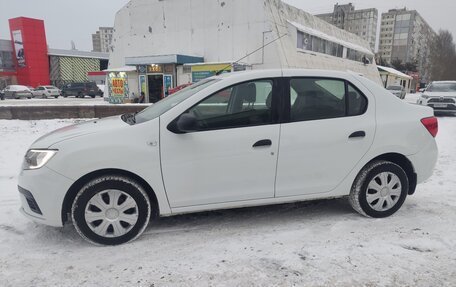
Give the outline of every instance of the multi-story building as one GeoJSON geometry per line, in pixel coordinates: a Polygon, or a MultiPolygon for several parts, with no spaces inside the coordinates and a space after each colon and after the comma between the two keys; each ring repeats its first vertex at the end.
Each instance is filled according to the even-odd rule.
{"type": "Polygon", "coordinates": [[[394,9],[382,14],[380,33],[379,54],[386,62],[390,63],[395,60],[399,60],[403,63],[415,63],[420,74],[421,80],[427,82],[429,79],[430,59],[430,47],[432,40],[436,35],[433,30],[421,16],[417,11],[413,10],[408,11],[405,8],[401,9],[394,9]]]}
{"type": "Polygon", "coordinates": [[[111,46],[114,29],[113,27],[99,27],[99,30],[94,34],[92,34],[93,50],[91,51],[95,52],[99,52],[108,53],[111,51],[111,46]]]}
{"type": "Polygon", "coordinates": [[[329,13],[316,15],[318,17],[329,23],[334,25],[339,28],[350,32],[357,35],[367,41],[370,45],[372,51],[375,51],[376,46],[378,15],[378,10],[374,8],[358,10],[355,10],[353,3],[343,5],[335,4],[333,12],[329,13]]]}

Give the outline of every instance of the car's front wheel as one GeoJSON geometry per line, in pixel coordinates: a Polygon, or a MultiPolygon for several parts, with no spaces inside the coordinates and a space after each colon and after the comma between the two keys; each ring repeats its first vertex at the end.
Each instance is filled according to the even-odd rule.
{"type": "Polygon", "coordinates": [[[392,162],[381,160],[370,162],[365,166],[358,175],[354,182],[350,193],[349,200],[351,205],[356,211],[365,216],[377,218],[387,217],[395,213],[401,207],[405,200],[408,193],[409,183],[407,175],[403,169],[398,165],[392,162]]]}
{"type": "Polygon", "coordinates": [[[128,242],[135,239],[143,233],[149,222],[151,211],[151,205],[147,194],[142,186],[133,180],[124,176],[109,175],[111,176],[103,176],[90,181],[78,192],[73,203],[71,212],[73,223],[78,233],[85,239],[92,243],[106,245],[116,245],[128,242]]]}

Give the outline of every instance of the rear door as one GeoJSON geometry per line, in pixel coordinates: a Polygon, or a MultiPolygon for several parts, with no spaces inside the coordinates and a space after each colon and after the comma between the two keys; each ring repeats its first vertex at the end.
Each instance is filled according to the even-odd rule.
{"type": "Polygon", "coordinates": [[[374,139],[375,127],[375,108],[372,96],[364,93],[353,84],[345,79],[317,77],[315,78],[290,78],[286,86],[286,111],[287,117],[281,127],[281,132],[276,187],[276,197],[303,195],[328,192],[336,188],[349,173],[369,149],[374,139]]]}

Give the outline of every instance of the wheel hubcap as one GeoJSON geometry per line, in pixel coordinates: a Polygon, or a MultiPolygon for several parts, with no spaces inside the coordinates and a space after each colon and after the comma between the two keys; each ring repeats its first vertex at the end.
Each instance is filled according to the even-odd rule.
{"type": "Polygon", "coordinates": [[[88,202],[85,209],[85,220],[90,229],[99,236],[108,237],[118,237],[124,235],[132,229],[138,220],[138,207],[136,201],[131,196],[124,192],[119,190],[105,190],[94,195],[88,202]]]}
{"type": "Polygon", "coordinates": [[[382,172],[374,177],[370,182],[367,188],[366,199],[370,207],[377,211],[386,211],[392,208],[398,202],[401,195],[402,189],[400,180],[398,176],[393,173],[389,172],[382,172]]]}

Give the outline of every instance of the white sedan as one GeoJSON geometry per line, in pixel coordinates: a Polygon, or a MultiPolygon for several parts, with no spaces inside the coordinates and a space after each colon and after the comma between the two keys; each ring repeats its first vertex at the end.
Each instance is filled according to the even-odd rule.
{"type": "Polygon", "coordinates": [[[51,97],[58,98],[61,94],[61,90],[54,86],[39,86],[32,90],[33,97],[39,97],[44,98],[51,97]]]}
{"type": "Polygon", "coordinates": [[[26,154],[18,184],[22,203],[22,212],[33,221],[53,226],[61,226],[70,219],[81,236],[92,243],[110,245],[125,243],[138,237],[151,221],[158,217],[209,210],[234,208],[347,196],[354,209],[362,215],[377,218],[390,216],[400,208],[408,195],[412,195],[417,185],[430,177],[437,159],[436,135],[439,126],[431,108],[405,103],[374,82],[353,73],[312,70],[264,70],[224,74],[203,80],[166,98],[137,114],[126,114],[62,128],[38,139],[26,154]]]}

